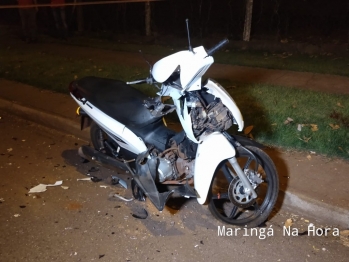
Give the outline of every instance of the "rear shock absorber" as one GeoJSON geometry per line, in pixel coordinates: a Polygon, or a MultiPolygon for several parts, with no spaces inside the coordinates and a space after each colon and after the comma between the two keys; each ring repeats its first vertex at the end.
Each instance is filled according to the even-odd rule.
{"type": "Polygon", "coordinates": [[[119,145],[117,149],[114,148],[108,141],[104,141],[106,148],[110,151],[113,156],[113,157],[117,158],[119,154],[120,149],[119,145]]]}

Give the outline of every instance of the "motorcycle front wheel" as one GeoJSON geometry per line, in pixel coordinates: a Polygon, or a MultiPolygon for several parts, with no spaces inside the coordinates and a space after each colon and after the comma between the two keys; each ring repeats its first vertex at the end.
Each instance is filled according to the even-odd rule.
{"type": "Polygon", "coordinates": [[[228,160],[223,161],[217,168],[211,183],[210,192],[209,209],[213,216],[226,223],[242,227],[247,227],[249,228],[258,226],[267,220],[274,206],[277,199],[279,185],[277,172],[274,164],[268,155],[259,148],[248,146],[249,152],[242,147],[237,148],[237,153],[236,157],[240,166],[245,174],[248,178],[257,194],[257,199],[252,199],[250,195],[246,194],[244,190],[243,184],[230,164],[228,160]],[[255,156],[254,158],[251,153],[255,156]]]}

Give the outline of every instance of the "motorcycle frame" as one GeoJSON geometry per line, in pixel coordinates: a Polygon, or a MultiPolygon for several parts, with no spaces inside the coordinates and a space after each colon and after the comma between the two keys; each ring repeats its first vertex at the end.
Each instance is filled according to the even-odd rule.
{"type": "MultiPolygon", "coordinates": [[[[175,104],[178,117],[187,136],[193,142],[198,144],[195,161],[194,174],[194,185],[197,195],[197,200],[199,204],[205,204],[213,176],[218,165],[223,161],[228,159],[235,171],[242,181],[244,185],[251,193],[253,198],[257,196],[253,188],[244,174],[239,165],[236,164],[236,151],[232,143],[220,132],[215,132],[208,134],[204,134],[197,138],[193,134],[191,117],[188,111],[188,105],[185,98],[182,104],[180,98],[187,92],[198,90],[202,89],[202,76],[213,62],[213,58],[207,55],[205,50],[202,46],[193,49],[193,51],[182,51],[169,56],[162,59],[155,64],[152,71],[152,75],[157,82],[164,82],[179,66],[181,70],[180,78],[182,89],[167,84],[163,84],[158,95],[163,96],[170,96],[175,104]]],[[[148,149],[143,140],[135,134],[123,124],[112,118],[84,99],[78,99],[71,94],[72,97],[86,114],[121,147],[138,155],[148,149]]],[[[233,122],[238,125],[238,130],[242,132],[244,124],[242,116],[240,111],[232,97],[216,82],[209,78],[204,86],[208,93],[212,94],[215,98],[220,98],[222,102],[230,111],[233,117],[233,122]]]]}

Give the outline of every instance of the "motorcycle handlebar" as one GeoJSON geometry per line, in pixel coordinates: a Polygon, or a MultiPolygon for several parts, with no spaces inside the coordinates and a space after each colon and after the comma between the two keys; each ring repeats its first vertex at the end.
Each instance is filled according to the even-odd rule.
{"type": "Polygon", "coordinates": [[[212,56],[213,54],[214,53],[219,49],[223,47],[225,45],[229,43],[229,40],[227,39],[225,39],[223,40],[213,47],[207,51],[208,56],[212,56]]]}
{"type": "Polygon", "coordinates": [[[127,82],[125,83],[129,85],[134,84],[141,84],[145,83],[149,84],[153,84],[153,80],[152,77],[147,77],[149,78],[137,80],[129,82],[127,82]]]}

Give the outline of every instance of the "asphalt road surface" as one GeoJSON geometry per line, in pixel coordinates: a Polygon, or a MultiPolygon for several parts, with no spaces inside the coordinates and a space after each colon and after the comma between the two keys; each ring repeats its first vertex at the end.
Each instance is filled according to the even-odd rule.
{"type": "Polygon", "coordinates": [[[345,237],[337,236],[338,232],[333,227],[327,234],[323,234],[325,225],[318,224],[301,214],[286,210],[275,210],[270,219],[263,227],[252,230],[243,229],[237,230],[214,219],[210,214],[206,206],[201,206],[194,200],[175,199],[170,201],[163,212],[157,211],[148,200],[144,202],[133,201],[127,202],[112,196],[116,193],[128,199],[132,197],[130,190],[123,189],[120,185],[110,185],[110,175],[118,175],[128,181],[125,175],[116,173],[89,163],[84,163],[77,154],[78,146],[88,143],[62,133],[39,126],[0,111],[0,189],[0,261],[164,261],[348,261],[349,253],[349,245],[345,237]],[[62,185],[48,187],[46,192],[29,194],[31,188],[40,184],[53,184],[57,181],[62,181],[62,185]],[[292,232],[298,231],[298,236],[289,236],[283,230],[284,223],[289,218],[293,219],[292,232]],[[76,179],[87,178],[88,174],[103,179],[99,182],[83,181],[76,179]],[[315,235],[308,228],[310,223],[314,223],[315,235]],[[225,236],[219,236],[223,231],[225,225],[225,236]]]}

